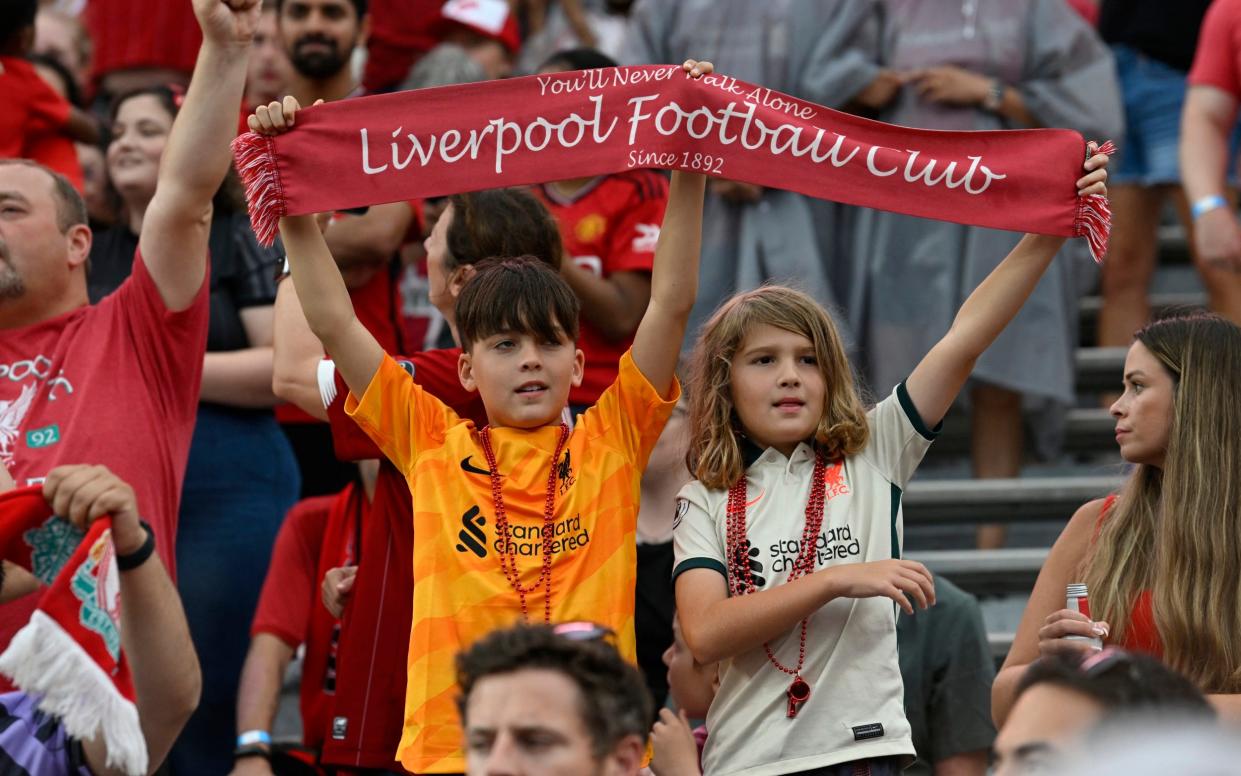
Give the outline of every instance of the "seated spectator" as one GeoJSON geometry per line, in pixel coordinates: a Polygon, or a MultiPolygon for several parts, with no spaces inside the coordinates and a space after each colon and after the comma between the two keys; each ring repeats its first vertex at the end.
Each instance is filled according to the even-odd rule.
{"type": "Polygon", "coordinates": [[[917,760],[903,772],[908,776],[948,774],[955,776],[982,776],[987,772],[988,754],[996,733],[990,714],[990,692],[996,670],[978,602],[943,576],[935,578],[936,606],[910,614],[899,612],[897,623],[898,654],[904,687],[905,714],[909,721],[917,760]]]}
{"type": "Polygon", "coordinates": [[[1241,393],[1241,328],[1214,314],[1197,313],[1154,321],[1137,333],[1125,359],[1122,395],[1112,407],[1118,447],[1131,472],[1117,494],[1085,503],[1070,519],[1043,564],[1004,665],[993,685],[992,714],[1001,726],[1024,670],[1040,655],[1088,651],[1090,638],[1157,657],[1193,681],[1226,719],[1241,720],[1241,661],[1234,645],[1241,643],[1241,626],[1234,615],[1241,596],[1241,576],[1235,563],[1241,556],[1241,539],[1233,529],[1241,520],[1241,489],[1235,487],[1241,439],[1241,405],[1233,399],[1241,393]],[[1090,616],[1064,608],[1066,585],[1078,581],[1089,585],[1090,616]]]}
{"type": "MultiPolygon", "coordinates": [[[[81,173],[71,141],[97,142],[99,133],[95,121],[44,80],[35,66],[25,58],[32,52],[38,0],[13,0],[0,5],[0,90],[5,94],[5,109],[0,115],[0,158],[30,158],[66,175],[78,190],[82,189],[81,173]]],[[[70,84],[64,84],[66,93],[70,84]]]]}
{"type": "MultiPolygon", "coordinates": [[[[583,303],[579,346],[587,360],[582,384],[570,390],[570,402],[576,415],[595,402],[604,389],[616,379],[619,358],[628,349],[649,302],[653,256],[668,199],[668,181],[662,174],[651,170],[633,170],[620,173],[540,184],[533,188],[557,220],[569,261],[561,262],[560,273],[583,303]]],[[[557,53],[538,72],[542,73],[611,67],[617,64],[595,50],[581,49],[557,53]]]]}
{"type": "MultiPolygon", "coordinates": [[[[63,171],[85,197],[86,183],[77,147],[84,143],[76,143],[70,135],[62,133],[45,133],[28,143],[24,151],[28,158],[36,159],[53,169],[63,171]]],[[[60,61],[44,54],[34,54],[29,57],[29,61],[46,84],[69,103],[72,111],[81,105],[80,91],[71,75],[60,61]]],[[[94,119],[90,118],[91,124],[95,125],[94,119]]]]}
{"type": "MultiPolygon", "coordinates": [[[[103,466],[66,465],[50,471],[44,484],[44,496],[63,518],[83,529],[104,515],[112,518],[112,538],[121,568],[119,575],[121,649],[127,658],[134,681],[135,700],[149,762],[149,773],[155,773],[197,703],[201,688],[201,677],[182,606],[161,558],[158,544],[144,557],[146,545],[154,538],[139,521],[139,507],[134,489],[103,466]],[[126,568],[125,559],[133,559],[137,564],[126,568]]],[[[123,772],[109,765],[107,748],[102,735],[86,741],[69,739],[60,722],[35,709],[38,699],[17,691],[0,694],[0,751],[7,773],[47,776],[119,776],[123,772]]],[[[0,599],[6,601],[33,588],[15,581],[6,562],[6,573],[0,576],[0,599]]],[[[0,465],[0,493],[13,488],[13,481],[0,465]]]]}
{"type": "Polygon", "coordinates": [[[519,626],[494,632],[476,642],[457,656],[458,706],[465,735],[466,773],[472,776],[500,773],[528,776],[578,776],[589,773],[637,776],[642,762],[651,703],[638,673],[606,639],[612,636],[607,629],[588,623],[570,623],[557,626],[519,626]]]}
{"type": "MultiPolygon", "coordinates": [[[[0,361],[11,378],[0,382],[0,401],[9,406],[9,431],[0,436],[0,457],[20,484],[36,483],[64,461],[95,460],[112,469],[134,488],[172,575],[180,493],[201,382],[209,310],[206,278],[208,233],[212,199],[230,164],[229,140],[234,136],[257,5],[249,0],[194,0],[193,6],[207,32],[199,54],[200,76],[188,91],[168,137],[157,187],[146,210],[129,280],[96,306],[89,303],[85,268],[92,239],[82,199],[63,177],[30,161],[0,159],[0,238],[4,245],[0,275],[0,361]]],[[[23,601],[0,607],[0,644],[6,643],[34,609],[23,601]]]]}
{"type": "Polygon", "coordinates": [[[1103,723],[1145,715],[1158,716],[1162,721],[1207,720],[1215,718],[1215,711],[1192,682],[1151,657],[1109,648],[1084,657],[1068,655],[1044,658],[1031,665],[1017,688],[1015,703],[995,742],[995,776],[1008,776],[1036,772],[1060,772],[1065,749],[1103,723]]]}
{"type": "Polygon", "coordinates": [[[251,640],[237,692],[237,745],[234,751],[233,776],[267,776],[281,771],[278,762],[287,756],[283,747],[273,746],[271,735],[286,669],[299,648],[304,647],[300,687],[301,747],[311,759],[316,759],[332,724],[341,631],[340,607],[330,610],[322,601],[319,582],[330,568],[355,567],[359,556],[355,538],[361,534],[374,491],[374,463],[364,468],[364,482],[351,484],[339,494],[302,500],[289,511],[278,535],[251,630],[251,640]]]}

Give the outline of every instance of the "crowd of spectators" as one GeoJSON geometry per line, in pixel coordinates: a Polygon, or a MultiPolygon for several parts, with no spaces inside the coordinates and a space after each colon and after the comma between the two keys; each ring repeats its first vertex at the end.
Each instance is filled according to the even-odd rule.
{"type": "MultiPolygon", "coordinates": [[[[6,0],[0,7],[0,490],[44,485],[52,501],[72,465],[102,466],[82,488],[123,494],[63,516],[83,525],[111,511],[118,554],[126,557],[140,513],[159,555],[121,578],[125,633],[152,770],[193,774],[409,773],[410,717],[460,709],[448,727],[470,773],[694,775],[738,772],[739,729],[766,730],[737,715],[765,658],[714,649],[700,609],[679,617],[677,601],[696,600],[707,550],[694,541],[696,469],[691,395],[680,396],[670,363],[719,323],[730,297],[774,282],[794,285],[826,311],[823,325],[839,343],[847,391],[908,413],[871,435],[907,433],[901,455],[935,435],[913,379],[927,353],[962,335],[960,314],[982,282],[1030,245],[1017,234],[853,207],[719,177],[706,182],[697,232],[687,183],[650,169],[392,203],[307,218],[266,249],[253,234],[228,143],[287,95],[303,106],[436,86],[623,65],[709,60],[717,71],[841,111],[901,125],[950,130],[1069,128],[1119,146],[1107,180],[1115,219],[1110,252],[1096,273],[1080,241],[1067,242],[968,366],[960,414],[970,416],[973,477],[1016,477],[1028,457],[1054,455],[1074,390],[1080,297],[1099,288],[1098,344],[1130,348],[1116,395],[1106,397],[1129,474],[1121,490],[1078,509],[1048,557],[1005,663],[997,675],[977,601],[945,579],[935,579],[932,608],[891,607],[884,593],[858,593],[846,652],[880,619],[893,628],[866,637],[899,649],[899,680],[866,679],[878,697],[897,684],[915,758],[874,757],[866,769],[960,776],[1068,768],[1092,751],[1086,733],[1174,714],[1199,727],[1241,721],[1241,543],[1234,526],[1241,517],[1241,237],[1236,191],[1241,83],[1241,0],[770,0],[6,0]],[[362,353],[387,354],[375,383],[412,377],[421,396],[481,429],[497,419],[468,377],[472,344],[492,333],[477,307],[481,281],[505,270],[572,293],[574,338],[585,362],[555,417],[566,429],[633,424],[637,438],[615,480],[634,470],[636,532],[617,541],[633,617],[501,629],[472,643],[474,623],[411,639],[432,596],[476,595],[422,581],[414,468],[365,422],[379,400],[353,378],[362,353]],[[1182,225],[1211,310],[1150,322],[1159,223],[1169,203],[1182,225]],[[657,285],[656,246],[702,233],[696,303],[668,319],[671,279],[657,285]],[[379,350],[323,323],[324,294],[296,266],[301,255],[330,256],[358,322],[379,350]],[[272,739],[287,671],[300,664],[300,737],[272,739]],[[1066,583],[1088,581],[1095,617],[1061,610],[1066,583]],[[647,319],[664,322],[659,349],[640,335],[647,319]],[[455,656],[456,686],[427,679],[455,656]],[[1110,646],[1092,654],[1081,639],[1098,635],[1110,646]],[[528,257],[500,271],[488,259],[528,257]]],[[[101,743],[54,735],[26,695],[0,695],[0,750],[29,773],[113,773],[101,743]]],[[[483,557],[497,517],[477,507],[438,516],[454,557],[483,557]]],[[[0,576],[0,651],[35,611],[36,596],[16,596],[8,562],[0,576]]],[[[604,479],[597,447],[564,460],[564,478],[604,479]]],[[[744,773],[862,773],[807,759],[744,773]]],[[[818,710],[811,719],[858,743],[872,735],[818,710]]],[[[900,459],[882,485],[899,493],[918,462],[900,459]]],[[[466,457],[453,475],[493,475],[487,460],[466,457]]],[[[747,456],[746,417],[739,407],[727,422],[747,456]]],[[[982,526],[979,548],[1004,546],[1003,527],[982,526]]],[[[853,657],[822,672],[863,671],[853,657]]],[[[720,632],[749,633],[746,614],[720,632]]]]}

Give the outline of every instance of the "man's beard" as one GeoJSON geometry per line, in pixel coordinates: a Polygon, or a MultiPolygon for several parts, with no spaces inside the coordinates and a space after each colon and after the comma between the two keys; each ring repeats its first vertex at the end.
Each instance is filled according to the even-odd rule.
{"type": "Polygon", "coordinates": [[[23,296],[26,290],[21,276],[7,263],[0,260],[0,302],[19,298],[23,296]]]}
{"type": "Polygon", "coordinates": [[[300,38],[293,46],[289,56],[291,64],[298,73],[307,78],[314,80],[324,80],[338,74],[347,64],[347,58],[342,56],[336,41],[316,35],[300,38]],[[308,53],[303,50],[306,43],[321,43],[329,47],[330,51],[316,51],[308,53]]]}
{"type": "Polygon", "coordinates": [[[4,242],[0,240],[0,301],[15,299],[24,295],[26,289],[22,278],[10,262],[7,247],[4,242]]]}

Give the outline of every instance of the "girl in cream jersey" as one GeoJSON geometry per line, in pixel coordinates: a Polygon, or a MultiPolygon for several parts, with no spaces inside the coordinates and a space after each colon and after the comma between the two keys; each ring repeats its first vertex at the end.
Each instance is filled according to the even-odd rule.
{"type": "MultiPolygon", "coordinates": [[[[950,330],[891,394],[868,412],[863,409],[839,335],[825,311],[806,294],[773,285],[736,296],[721,307],[703,329],[691,366],[689,466],[696,479],[681,491],[674,534],[676,599],[685,640],[698,663],[720,662],[721,686],[708,714],[704,772],[713,776],[787,774],[896,774],[915,754],[902,705],[903,688],[897,658],[895,603],[908,612],[934,604],[934,582],[924,566],[900,558],[902,527],[901,494],[976,361],[1021,308],[1064,240],[1029,234],[964,302],[950,330]]],[[[1106,158],[1091,143],[1078,195],[1105,192],[1106,158]]]]}

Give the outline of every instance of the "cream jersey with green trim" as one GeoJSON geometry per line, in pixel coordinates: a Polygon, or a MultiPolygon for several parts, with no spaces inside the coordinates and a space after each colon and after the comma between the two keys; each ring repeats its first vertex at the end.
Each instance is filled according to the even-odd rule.
{"type": "MultiPolygon", "coordinates": [[[[761,647],[721,662],[720,687],[707,718],[708,737],[703,759],[705,774],[759,776],[793,773],[859,759],[915,754],[903,708],[903,686],[898,662],[895,606],[889,598],[841,599],[829,602],[809,618],[803,675],[813,692],[794,719],[787,716],[787,690],[792,678],[771,665],[761,647]]],[[[939,429],[927,429],[902,384],[867,414],[870,438],[860,454],[827,464],[823,526],[816,542],[816,570],[841,564],[899,558],[903,524],[900,495],[939,429]]],[[[814,463],[813,448],[801,443],[788,459],[772,447],[747,459],[749,566],[759,592],[786,582],[799,552],[814,463]]],[[[726,576],[727,490],[710,490],[695,480],[680,491],[674,532],[675,576],[695,568],[707,568],[726,576]]],[[[796,628],[769,643],[774,655],[784,666],[796,666],[800,631],[796,628]]]]}

